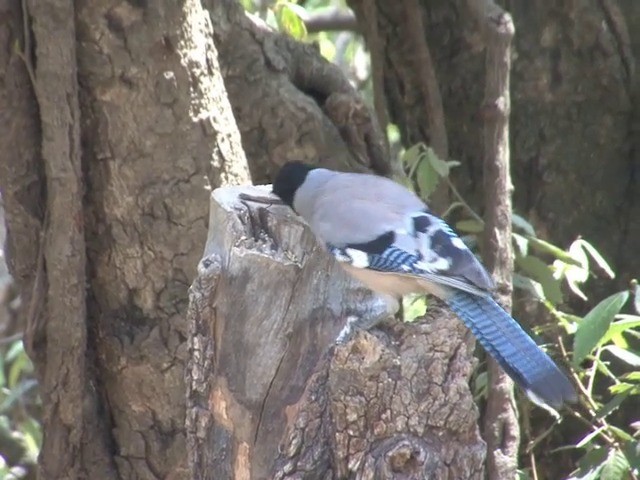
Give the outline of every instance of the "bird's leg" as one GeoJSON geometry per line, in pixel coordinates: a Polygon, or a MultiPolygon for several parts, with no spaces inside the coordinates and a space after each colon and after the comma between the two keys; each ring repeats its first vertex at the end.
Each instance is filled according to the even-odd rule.
{"type": "Polygon", "coordinates": [[[336,340],[336,344],[345,344],[351,339],[357,330],[369,330],[387,318],[393,317],[400,307],[398,299],[390,296],[376,296],[374,301],[366,303],[366,308],[362,308],[361,304],[359,309],[350,310],[346,323],[336,340]]]}

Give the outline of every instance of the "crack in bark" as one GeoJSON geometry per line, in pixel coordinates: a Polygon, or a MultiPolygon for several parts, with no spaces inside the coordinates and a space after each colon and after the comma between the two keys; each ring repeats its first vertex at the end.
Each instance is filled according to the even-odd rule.
{"type": "MultiPolygon", "coordinates": [[[[264,396],[260,410],[255,432],[254,437],[254,443],[257,443],[260,428],[262,424],[262,419],[266,405],[268,401],[273,385],[277,378],[284,360],[287,355],[289,347],[289,341],[287,341],[287,346],[283,350],[281,354],[277,365],[271,379],[264,396]]],[[[294,294],[294,291],[292,290],[286,307],[283,314],[283,318],[287,317],[291,308],[294,294]]]]}

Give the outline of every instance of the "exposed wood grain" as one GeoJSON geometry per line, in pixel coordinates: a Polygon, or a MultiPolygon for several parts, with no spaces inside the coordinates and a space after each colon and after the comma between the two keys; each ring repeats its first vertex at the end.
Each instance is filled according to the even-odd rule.
{"type": "Polygon", "coordinates": [[[485,448],[477,429],[477,414],[467,384],[473,363],[464,327],[448,313],[434,307],[428,324],[403,325],[392,321],[371,332],[360,332],[344,346],[331,347],[348,314],[364,315],[380,301],[345,275],[338,265],[320,247],[306,225],[285,206],[249,202],[240,198],[268,196],[268,187],[226,187],[212,192],[209,238],[190,297],[187,434],[192,477],[210,479],[377,478],[476,478],[481,476],[485,448]]]}

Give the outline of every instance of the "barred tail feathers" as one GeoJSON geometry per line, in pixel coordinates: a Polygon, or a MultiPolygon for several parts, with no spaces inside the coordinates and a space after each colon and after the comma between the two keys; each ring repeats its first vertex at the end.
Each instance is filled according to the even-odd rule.
{"type": "Polygon", "coordinates": [[[465,323],[488,353],[497,360],[500,365],[513,380],[524,389],[528,396],[536,403],[543,403],[558,409],[563,403],[576,401],[576,394],[574,388],[566,376],[546,353],[544,353],[515,320],[490,297],[482,297],[462,291],[457,291],[446,298],[448,305],[465,323]]]}

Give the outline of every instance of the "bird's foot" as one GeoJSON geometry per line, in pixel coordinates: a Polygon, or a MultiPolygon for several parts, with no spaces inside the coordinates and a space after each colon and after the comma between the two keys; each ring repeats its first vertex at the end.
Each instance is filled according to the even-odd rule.
{"type": "Polygon", "coordinates": [[[347,317],[346,324],[340,332],[336,340],[336,345],[341,345],[345,344],[352,339],[357,330],[368,330],[374,327],[386,319],[395,315],[399,308],[399,302],[395,299],[388,297],[379,297],[374,301],[366,304],[365,308],[362,308],[350,311],[347,317]]]}

